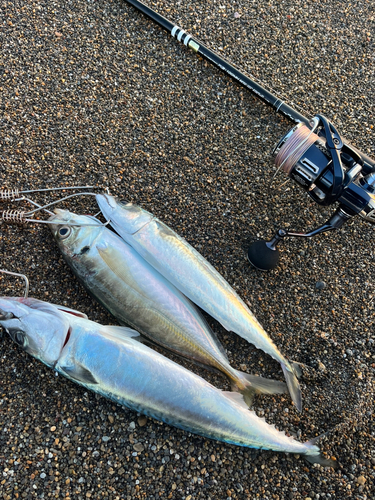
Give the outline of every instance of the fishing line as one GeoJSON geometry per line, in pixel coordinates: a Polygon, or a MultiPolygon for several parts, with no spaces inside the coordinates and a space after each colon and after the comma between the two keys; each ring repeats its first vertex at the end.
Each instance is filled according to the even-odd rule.
{"type": "Polygon", "coordinates": [[[65,187],[45,188],[40,189],[28,190],[21,190],[21,192],[18,188],[10,189],[0,189],[0,201],[18,201],[17,198],[20,198],[20,194],[25,194],[37,192],[45,192],[62,190],[79,189],[95,189],[95,186],[69,186],[65,187]]]}
{"type": "Polygon", "coordinates": [[[292,168],[302,156],[319,138],[314,132],[318,124],[317,120],[314,117],[312,128],[308,127],[304,124],[297,125],[284,139],[283,143],[278,145],[279,149],[276,155],[275,160],[277,171],[274,178],[281,168],[283,168],[284,172],[289,175],[292,168]]]}
{"type": "Polygon", "coordinates": [[[87,196],[85,195],[92,196],[96,196],[96,194],[95,193],[87,192],[80,192],[82,193],[77,193],[61,198],[43,206],[39,206],[39,207],[31,211],[27,212],[27,215],[31,215],[41,210],[44,210],[61,202],[74,197],[83,196],[87,196]]]}
{"type": "Polygon", "coordinates": [[[314,128],[310,129],[304,124],[300,124],[300,126],[296,126],[293,130],[293,132],[280,148],[274,160],[276,168],[276,171],[273,175],[267,187],[268,188],[268,192],[272,197],[272,193],[271,189],[279,191],[283,187],[290,181],[290,172],[297,162],[310,147],[318,140],[318,136],[313,132],[314,128]],[[288,178],[278,186],[274,187],[274,182],[281,169],[288,175],[288,178]]]}
{"type": "Polygon", "coordinates": [[[29,289],[29,281],[26,275],[8,271],[6,270],[0,269],[0,273],[4,273],[6,274],[15,276],[23,278],[25,282],[25,289],[24,298],[26,298],[28,297],[29,289]]]}
{"type": "MultiPolygon", "coordinates": [[[[0,212],[0,223],[6,222],[7,223],[16,223],[23,224],[29,222],[34,223],[55,225],[62,224],[69,226],[82,227],[90,226],[97,227],[104,227],[110,224],[110,220],[105,223],[103,223],[98,220],[99,224],[79,223],[71,223],[67,221],[63,221],[59,222],[46,220],[32,219],[27,218],[29,213],[22,211],[8,210],[0,212]]],[[[96,217],[89,216],[94,219],[96,217]]]]}
{"type": "MultiPolygon", "coordinates": [[[[0,223],[5,222],[11,223],[12,222],[22,224],[29,222],[33,223],[46,224],[57,225],[56,221],[31,219],[27,217],[41,210],[47,211],[50,215],[54,216],[54,213],[46,209],[61,202],[71,198],[83,195],[87,195],[96,196],[96,193],[84,192],[82,193],[76,193],[65,197],[50,203],[46,205],[42,206],[37,203],[33,201],[23,197],[19,199],[13,201],[20,201],[27,200],[38,208],[28,211],[7,210],[0,212],[0,223]]],[[[92,217],[96,220],[98,220],[99,224],[79,223],[70,223],[64,221],[64,225],[81,227],[82,226],[90,226],[97,227],[102,226],[104,227],[111,223],[110,219],[104,223],[100,222],[96,217],[92,217]]]]}

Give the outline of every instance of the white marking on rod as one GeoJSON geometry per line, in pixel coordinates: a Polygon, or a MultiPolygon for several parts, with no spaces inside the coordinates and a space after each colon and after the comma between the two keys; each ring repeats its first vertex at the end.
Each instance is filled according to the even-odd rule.
{"type": "Polygon", "coordinates": [[[188,43],[191,38],[191,36],[187,34],[187,35],[185,38],[184,43],[187,47],[188,45],[188,43]]]}
{"type": "Polygon", "coordinates": [[[180,28],[176,25],[177,26],[174,26],[171,32],[171,35],[174,37],[176,33],[180,28]]]}
{"type": "MultiPolygon", "coordinates": [[[[276,113],[278,112],[280,108],[284,103],[285,102],[280,100],[280,104],[278,105],[276,109],[276,113]]],[[[277,100],[274,106],[276,107],[277,100]]]]}
{"type": "Polygon", "coordinates": [[[182,37],[185,33],[185,31],[181,29],[181,30],[177,37],[178,41],[181,41],[182,37]]]}

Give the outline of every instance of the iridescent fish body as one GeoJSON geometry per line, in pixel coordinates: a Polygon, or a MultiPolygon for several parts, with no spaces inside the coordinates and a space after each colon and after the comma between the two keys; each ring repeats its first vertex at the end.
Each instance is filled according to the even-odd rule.
{"type": "Polygon", "coordinates": [[[87,216],[73,214],[65,210],[56,210],[56,215],[51,217],[51,229],[57,243],[65,259],[78,278],[93,296],[117,318],[120,323],[132,327],[154,342],[180,355],[222,371],[231,381],[233,389],[242,393],[249,407],[255,392],[282,393],[287,389],[284,383],[243,373],[231,367],[223,348],[196,307],[179,291],[149,264],[130,246],[117,235],[94,218],[87,216]]]}
{"type": "Polygon", "coordinates": [[[295,365],[287,360],[281,353],[243,301],[228,283],[206,259],[181,237],[150,213],[131,203],[119,201],[115,198],[106,194],[96,195],[97,202],[104,216],[119,235],[130,245],[148,262],[187,297],[219,322],[226,330],[234,332],[270,355],[280,363],[292,398],[300,411],[302,407],[302,398],[295,365]]]}
{"type": "Polygon", "coordinates": [[[130,329],[122,327],[103,326],[58,306],[30,298],[13,298],[1,297],[0,302],[0,323],[14,341],[27,352],[69,379],[126,407],[190,432],[209,438],[242,446],[301,454],[309,461],[327,465],[332,463],[322,457],[318,446],[312,442],[301,443],[277,430],[247,408],[240,394],[222,392],[203,379],[139,342],[135,339],[138,333],[130,329]]]}

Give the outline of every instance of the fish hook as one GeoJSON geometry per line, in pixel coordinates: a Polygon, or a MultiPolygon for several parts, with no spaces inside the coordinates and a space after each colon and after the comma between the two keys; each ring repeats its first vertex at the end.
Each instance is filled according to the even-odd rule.
{"type": "Polygon", "coordinates": [[[21,195],[21,198],[20,195],[25,194],[37,192],[45,192],[62,190],[81,189],[95,189],[95,186],[66,186],[64,187],[46,188],[30,190],[21,190],[21,192],[18,188],[12,189],[0,189],[0,201],[16,201],[24,199],[21,195]]]}
{"type": "MultiPolygon", "coordinates": [[[[76,193],[65,197],[50,203],[42,206],[35,202],[25,197],[22,197],[13,201],[22,201],[26,200],[38,208],[28,211],[24,211],[8,210],[0,212],[0,222],[13,222],[22,224],[27,222],[47,224],[55,224],[55,221],[45,220],[40,220],[27,218],[40,210],[44,210],[51,215],[55,215],[50,211],[46,209],[58,203],[77,196],[86,195],[96,196],[95,193],[87,192],[82,193],[76,193]]],[[[107,226],[110,222],[110,220],[104,223],[100,222],[99,224],[79,224],[73,223],[67,225],[71,226],[92,226],[96,227],[101,226],[107,226]]]]}

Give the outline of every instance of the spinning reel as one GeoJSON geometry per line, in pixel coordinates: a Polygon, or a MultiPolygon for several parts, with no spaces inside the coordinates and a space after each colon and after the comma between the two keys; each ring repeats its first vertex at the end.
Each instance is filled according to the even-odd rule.
{"type": "Polygon", "coordinates": [[[345,222],[358,214],[367,221],[375,224],[375,167],[367,161],[367,157],[351,146],[343,141],[334,125],[322,115],[316,115],[310,124],[299,123],[282,138],[273,151],[275,158],[275,164],[302,187],[316,203],[326,207],[338,201],[339,206],[328,221],[321,226],[308,233],[301,233],[291,232],[279,229],[271,240],[267,242],[263,240],[254,242],[248,249],[248,259],[253,266],[262,270],[268,270],[277,266],[279,259],[279,251],[277,246],[285,237],[297,237],[308,238],[324,232],[339,229],[345,222]]]}

